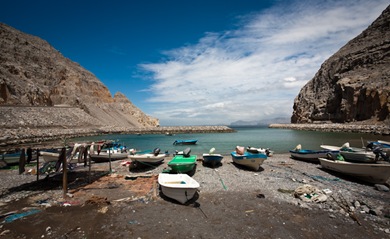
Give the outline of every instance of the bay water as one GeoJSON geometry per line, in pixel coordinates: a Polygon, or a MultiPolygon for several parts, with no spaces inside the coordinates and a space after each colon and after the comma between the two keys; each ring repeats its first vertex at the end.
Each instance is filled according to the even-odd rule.
{"type": "Polygon", "coordinates": [[[189,147],[191,148],[191,154],[199,154],[208,153],[211,148],[216,148],[215,153],[226,155],[235,150],[235,146],[250,146],[258,148],[268,148],[274,151],[275,154],[282,153],[287,153],[301,143],[303,149],[319,150],[321,144],[340,146],[348,141],[352,147],[361,147],[366,145],[368,141],[372,141],[381,140],[390,141],[390,136],[385,136],[369,134],[337,132],[329,132],[307,131],[287,129],[276,129],[265,127],[240,127],[238,128],[232,128],[237,131],[233,133],[185,133],[168,136],[164,134],[116,134],[85,137],[72,139],[72,141],[87,141],[114,140],[130,149],[136,149],[137,151],[152,150],[155,148],[160,148],[162,152],[168,151],[171,154],[176,151],[181,151],[189,147]],[[173,145],[174,140],[190,140],[194,139],[198,140],[197,145],[173,145]]]}

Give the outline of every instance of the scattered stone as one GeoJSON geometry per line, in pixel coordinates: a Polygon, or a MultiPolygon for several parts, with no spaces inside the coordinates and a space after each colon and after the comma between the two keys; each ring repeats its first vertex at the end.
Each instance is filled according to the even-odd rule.
{"type": "Polygon", "coordinates": [[[382,215],[382,213],[380,209],[376,208],[377,209],[371,209],[370,208],[369,213],[373,215],[378,216],[382,215]]]}
{"type": "Polygon", "coordinates": [[[376,184],[374,185],[375,187],[378,191],[389,192],[390,190],[387,186],[380,184],[376,184]]]}
{"type": "Polygon", "coordinates": [[[361,207],[359,206],[361,206],[359,201],[355,201],[354,203],[354,207],[357,209],[361,207]]]}
{"type": "Polygon", "coordinates": [[[0,233],[0,236],[3,236],[11,232],[9,231],[11,230],[4,230],[4,231],[0,233]]]}

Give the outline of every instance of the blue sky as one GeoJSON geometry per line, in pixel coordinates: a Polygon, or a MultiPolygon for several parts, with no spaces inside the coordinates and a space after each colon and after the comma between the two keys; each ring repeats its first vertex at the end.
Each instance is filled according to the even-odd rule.
{"type": "Polygon", "coordinates": [[[389,0],[267,0],[159,0],[127,1],[123,0],[99,1],[39,1],[1,0],[0,21],[22,31],[39,37],[47,41],[66,57],[78,63],[91,72],[108,87],[112,95],[119,91],[126,95],[134,104],[144,112],[159,119],[161,125],[200,125],[229,124],[238,120],[259,121],[280,117],[291,117],[294,99],[303,85],[313,78],[323,62],[349,41],[369,26],[389,4],[389,0]]]}

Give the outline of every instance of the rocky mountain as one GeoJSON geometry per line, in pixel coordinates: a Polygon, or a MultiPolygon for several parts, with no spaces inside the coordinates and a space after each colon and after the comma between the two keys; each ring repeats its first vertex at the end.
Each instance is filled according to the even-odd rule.
{"type": "MultiPolygon", "coordinates": [[[[148,116],[135,106],[122,94],[118,92],[113,98],[106,86],[90,72],[78,64],[64,57],[59,51],[55,49],[47,42],[38,37],[26,34],[0,22],[0,106],[31,106],[38,107],[69,106],[84,110],[85,118],[94,118],[94,126],[144,127],[153,127],[159,125],[158,119],[148,116]]],[[[84,127],[79,121],[74,121],[74,127],[84,127]]],[[[41,115],[47,119],[51,115],[41,115]]],[[[63,107],[65,111],[68,107],[63,107]]],[[[26,116],[28,121],[28,113],[26,116]]]]}
{"type": "Polygon", "coordinates": [[[323,63],[321,67],[312,80],[305,85],[295,99],[293,109],[293,114],[291,118],[292,123],[334,122],[335,123],[358,122],[377,123],[390,125],[390,14],[390,6],[388,6],[376,20],[365,30],[359,35],[350,41],[336,53],[323,63]]]}

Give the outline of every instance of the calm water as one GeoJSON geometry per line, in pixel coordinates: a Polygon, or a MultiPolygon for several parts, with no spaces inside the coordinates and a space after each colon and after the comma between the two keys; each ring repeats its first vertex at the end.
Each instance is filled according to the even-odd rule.
{"type": "Polygon", "coordinates": [[[163,152],[167,150],[170,154],[176,150],[181,151],[190,146],[192,154],[198,154],[207,153],[212,147],[216,148],[215,153],[228,154],[235,149],[236,145],[269,148],[277,153],[286,153],[300,143],[303,149],[320,149],[319,145],[324,144],[340,146],[346,142],[349,142],[351,146],[358,147],[362,147],[362,139],[365,145],[367,141],[383,140],[390,141],[390,136],[381,136],[368,134],[348,133],[332,133],[326,132],[304,131],[285,129],[274,129],[263,127],[265,128],[234,128],[238,131],[234,133],[218,133],[196,134],[178,134],[171,136],[167,136],[163,134],[127,135],[111,135],[87,137],[78,138],[72,140],[77,141],[89,140],[87,141],[108,140],[116,140],[129,148],[133,148],[139,151],[146,150],[151,150],[158,147],[163,152]],[[198,139],[197,145],[172,145],[176,139],[198,139]]]}

